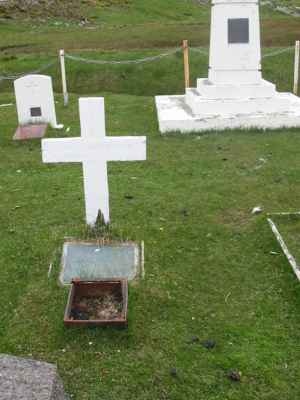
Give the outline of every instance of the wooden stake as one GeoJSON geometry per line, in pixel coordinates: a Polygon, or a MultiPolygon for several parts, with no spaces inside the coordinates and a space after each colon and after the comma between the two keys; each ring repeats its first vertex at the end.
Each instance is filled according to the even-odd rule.
{"type": "Polygon", "coordinates": [[[299,77],[299,68],[300,50],[300,41],[296,41],[295,46],[295,58],[294,77],[294,89],[293,91],[295,95],[298,95],[299,77]]]}
{"type": "Polygon", "coordinates": [[[185,84],[185,88],[189,88],[190,86],[190,78],[189,59],[189,49],[188,42],[187,40],[183,40],[183,47],[184,65],[184,70],[185,84]]]}
{"type": "Polygon", "coordinates": [[[64,100],[64,105],[67,106],[68,104],[69,99],[67,87],[66,71],[65,66],[65,54],[63,49],[61,49],[59,55],[60,56],[61,72],[62,85],[64,100]]]}

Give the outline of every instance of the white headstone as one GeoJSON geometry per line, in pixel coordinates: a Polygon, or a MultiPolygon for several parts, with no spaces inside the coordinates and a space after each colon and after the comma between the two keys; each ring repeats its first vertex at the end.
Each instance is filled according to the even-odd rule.
{"type": "Polygon", "coordinates": [[[53,128],[60,129],[64,126],[57,124],[55,106],[52,83],[51,77],[42,75],[28,75],[14,81],[15,93],[19,124],[21,126],[31,125],[50,124],[53,128]]]}
{"type": "Polygon", "coordinates": [[[197,79],[197,88],[188,88],[184,96],[156,96],[156,102],[160,131],[164,133],[173,131],[188,132],[242,128],[250,128],[275,129],[283,127],[300,127],[300,99],[291,93],[278,93],[274,84],[263,79],[261,69],[261,55],[259,5],[258,0],[212,0],[210,50],[208,78],[197,79]]]}
{"type": "Polygon", "coordinates": [[[43,162],[48,163],[75,162],[79,162],[83,164],[84,185],[86,209],[86,223],[94,226],[100,210],[104,217],[105,223],[109,223],[109,192],[108,188],[107,161],[137,161],[146,159],[146,137],[106,137],[105,122],[104,98],[80,98],[79,103],[81,130],[81,137],[75,138],[53,139],[46,139],[42,140],[42,150],[43,162]]]}
{"type": "Polygon", "coordinates": [[[223,84],[226,83],[257,84],[261,82],[261,55],[260,34],[259,11],[258,0],[239,1],[235,0],[213,0],[211,19],[210,53],[209,68],[209,80],[215,84],[219,83],[223,84]]]}

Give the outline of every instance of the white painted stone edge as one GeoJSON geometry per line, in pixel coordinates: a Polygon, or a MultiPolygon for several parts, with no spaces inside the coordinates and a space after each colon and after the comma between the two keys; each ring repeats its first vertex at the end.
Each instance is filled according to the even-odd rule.
{"type": "Polygon", "coordinates": [[[141,241],[140,250],[140,261],[141,275],[141,279],[144,279],[145,277],[145,245],[144,241],[141,241]]]}
{"type": "MultiPolygon", "coordinates": [[[[295,259],[292,254],[291,254],[278,229],[274,222],[269,218],[267,220],[277,240],[277,241],[281,247],[287,259],[299,281],[300,281],[300,269],[295,259]]],[[[288,214],[291,215],[291,214],[292,213],[288,214]]],[[[289,213],[285,214],[286,215],[289,213]]]]}
{"type": "Polygon", "coordinates": [[[300,215],[300,211],[298,212],[283,212],[271,213],[267,213],[267,216],[298,216],[300,215]]]}

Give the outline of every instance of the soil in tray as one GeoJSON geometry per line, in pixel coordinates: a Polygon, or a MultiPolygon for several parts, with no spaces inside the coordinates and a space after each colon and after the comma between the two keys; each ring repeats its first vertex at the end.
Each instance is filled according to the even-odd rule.
{"type": "Polygon", "coordinates": [[[122,318],[122,312],[123,306],[122,301],[119,296],[110,293],[106,293],[102,295],[97,297],[82,297],[77,300],[74,305],[71,312],[71,320],[113,320],[117,319],[122,318]]]}

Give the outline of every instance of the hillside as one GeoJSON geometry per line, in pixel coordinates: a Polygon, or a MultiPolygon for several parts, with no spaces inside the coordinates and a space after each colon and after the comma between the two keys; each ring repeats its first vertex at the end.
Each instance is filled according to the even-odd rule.
{"type": "Polygon", "coordinates": [[[122,7],[127,5],[131,0],[84,0],[80,1],[76,0],[21,0],[2,0],[0,3],[0,16],[8,18],[13,18],[22,16],[29,17],[59,17],[71,19],[78,18],[82,18],[89,10],[98,9],[102,9],[106,7],[112,7],[116,6],[122,7]]]}
{"type": "MultiPolygon", "coordinates": [[[[167,8],[177,8],[181,6],[187,8],[193,6],[204,7],[208,5],[209,0],[186,0],[182,2],[176,0],[170,1],[166,0],[162,1],[134,0],[35,0],[0,0],[0,17],[9,19],[20,18],[49,18],[78,19],[85,20],[89,18],[93,20],[100,20],[107,9],[114,11],[124,12],[135,13],[137,9],[150,15],[154,9],[157,16],[165,13],[167,8]]],[[[261,0],[261,5],[265,6],[271,10],[284,14],[294,16],[300,16],[300,0],[261,0]]]]}

